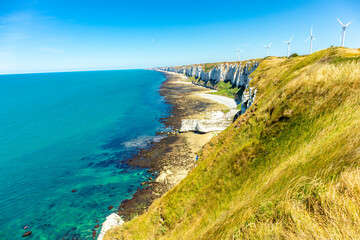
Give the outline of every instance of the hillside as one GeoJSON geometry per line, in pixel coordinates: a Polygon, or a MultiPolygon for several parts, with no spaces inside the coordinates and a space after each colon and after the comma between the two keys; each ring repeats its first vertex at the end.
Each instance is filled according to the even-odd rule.
{"type": "Polygon", "coordinates": [[[251,75],[250,86],[257,89],[256,99],[252,106],[229,127],[206,145],[201,152],[198,164],[181,183],[151,205],[146,213],[108,232],[105,239],[360,239],[360,58],[360,49],[330,48],[309,55],[290,58],[265,58],[251,75]]]}

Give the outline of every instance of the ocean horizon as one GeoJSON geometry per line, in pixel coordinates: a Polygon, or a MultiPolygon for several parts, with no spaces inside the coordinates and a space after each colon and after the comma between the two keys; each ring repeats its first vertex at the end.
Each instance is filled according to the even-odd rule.
{"type": "Polygon", "coordinates": [[[131,198],[142,182],[151,176],[146,169],[127,166],[126,161],[152,141],[157,141],[161,138],[155,134],[165,128],[160,119],[168,114],[169,106],[159,94],[160,87],[165,78],[161,72],[138,70],[110,70],[15,74],[0,75],[0,182],[0,230],[2,239],[21,239],[24,232],[31,230],[32,234],[28,239],[92,239],[94,228],[99,234],[100,228],[93,227],[103,222],[108,215],[115,211],[123,200],[131,198]],[[109,210],[109,206],[115,207],[109,210]]]}
{"type": "Polygon", "coordinates": [[[0,76],[5,75],[16,75],[35,74],[39,74],[58,73],[65,73],[84,72],[96,72],[103,71],[101,72],[114,71],[125,71],[142,70],[151,71],[155,68],[125,68],[123,69],[115,68],[113,69],[96,69],[80,70],[82,69],[76,70],[57,70],[43,71],[25,72],[15,72],[1,73],[0,71],[0,76]]]}

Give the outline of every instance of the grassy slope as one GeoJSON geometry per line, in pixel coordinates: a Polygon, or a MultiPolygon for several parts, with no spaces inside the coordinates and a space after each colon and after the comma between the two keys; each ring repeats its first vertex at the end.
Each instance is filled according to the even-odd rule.
{"type": "Polygon", "coordinates": [[[106,239],[335,239],[346,238],[360,239],[360,69],[360,49],[330,48],[311,55],[287,59],[281,58],[264,60],[253,74],[251,85],[259,89],[256,101],[246,113],[233,124],[204,147],[197,167],[177,186],[152,204],[146,213],[109,232],[106,239]]]}

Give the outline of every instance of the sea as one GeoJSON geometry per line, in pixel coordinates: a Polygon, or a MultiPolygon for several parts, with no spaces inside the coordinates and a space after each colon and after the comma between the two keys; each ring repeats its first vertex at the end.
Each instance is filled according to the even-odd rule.
{"type": "Polygon", "coordinates": [[[101,232],[95,226],[104,222],[106,217],[116,210],[123,200],[131,198],[141,184],[151,176],[145,168],[130,167],[126,162],[142,148],[147,147],[150,142],[161,140],[155,133],[166,129],[159,119],[168,115],[170,107],[159,93],[160,86],[165,79],[162,73],[148,70],[120,70],[116,71],[97,71],[0,75],[0,240],[24,239],[22,235],[29,230],[33,233],[25,239],[53,239],[93,239],[93,231],[101,232]],[[109,211],[109,206],[115,207],[109,211]]]}

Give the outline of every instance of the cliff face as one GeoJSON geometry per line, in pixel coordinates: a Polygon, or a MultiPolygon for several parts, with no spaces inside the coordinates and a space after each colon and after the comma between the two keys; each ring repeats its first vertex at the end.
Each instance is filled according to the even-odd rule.
{"type": "Polygon", "coordinates": [[[209,70],[205,68],[205,65],[190,65],[179,67],[170,67],[158,68],[158,70],[173,72],[186,75],[186,76],[196,78],[193,82],[195,84],[207,87],[214,89],[219,82],[231,82],[232,85],[241,89],[241,91],[239,91],[238,102],[241,103],[241,113],[244,113],[246,109],[250,107],[253,102],[254,102],[256,94],[256,89],[250,88],[249,83],[252,79],[248,76],[258,67],[259,63],[258,61],[249,61],[245,63],[244,62],[234,63],[223,63],[215,64],[214,67],[209,70]]]}
{"type": "Polygon", "coordinates": [[[236,87],[245,87],[249,82],[249,76],[258,66],[259,62],[255,61],[250,61],[245,64],[241,63],[220,63],[211,69],[207,71],[205,70],[203,65],[191,65],[179,67],[172,67],[158,68],[161,70],[179,73],[184,74],[189,77],[195,77],[196,80],[204,82],[205,84],[208,83],[212,84],[213,86],[219,82],[230,82],[236,87]]]}

